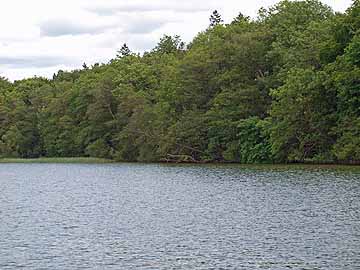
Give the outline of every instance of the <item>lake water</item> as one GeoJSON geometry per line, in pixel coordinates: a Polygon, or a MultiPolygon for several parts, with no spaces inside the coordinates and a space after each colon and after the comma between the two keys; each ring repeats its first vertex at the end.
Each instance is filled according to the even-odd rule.
{"type": "Polygon", "coordinates": [[[360,270],[360,173],[327,169],[304,169],[263,167],[253,168],[234,166],[193,166],[121,164],[87,165],[43,164],[0,164],[0,269],[155,269],[324,269],[360,270]]]}

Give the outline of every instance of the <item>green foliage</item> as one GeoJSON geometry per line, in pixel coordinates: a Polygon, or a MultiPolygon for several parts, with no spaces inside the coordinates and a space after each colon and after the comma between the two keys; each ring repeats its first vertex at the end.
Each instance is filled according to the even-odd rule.
{"type": "Polygon", "coordinates": [[[338,160],[349,162],[355,162],[360,160],[360,117],[356,118],[350,118],[342,119],[338,127],[339,131],[339,138],[334,146],[333,151],[334,155],[336,156],[338,160]]]}
{"type": "Polygon", "coordinates": [[[270,123],[264,120],[261,120],[256,117],[253,117],[240,121],[237,127],[238,131],[237,137],[238,137],[237,147],[234,149],[234,144],[226,151],[225,156],[228,160],[237,160],[241,163],[268,163],[272,162],[271,146],[269,138],[268,130],[270,123]]]}
{"type": "Polygon", "coordinates": [[[271,112],[273,123],[271,130],[271,138],[273,153],[277,154],[277,158],[282,161],[303,161],[314,158],[319,155],[329,152],[334,139],[330,132],[332,124],[335,120],[334,115],[336,107],[336,93],[327,85],[328,77],[325,72],[317,72],[311,69],[293,69],[289,73],[286,81],[284,85],[277,89],[272,91],[273,102],[271,112]]]}
{"type": "Polygon", "coordinates": [[[355,35],[346,50],[346,55],[348,62],[359,67],[360,67],[360,32],[357,32],[359,33],[355,35]]]}
{"type": "Polygon", "coordinates": [[[186,43],[182,42],[180,36],[177,36],[177,35],[173,37],[172,36],[164,35],[160,40],[160,41],[157,45],[152,51],[154,53],[163,54],[167,54],[176,53],[181,51],[184,50],[185,44],[186,43]]]}
{"type": "Polygon", "coordinates": [[[240,13],[230,24],[224,24],[219,12],[214,11],[210,18],[210,27],[200,33],[186,47],[179,36],[164,35],[154,49],[141,55],[133,53],[125,43],[114,58],[107,64],[83,65],[82,69],[69,72],[60,70],[51,80],[36,77],[11,83],[0,76],[0,157],[34,158],[39,157],[88,157],[112,159],[120,161],[229,162],[252,163],[285,162],[344,162],[355,163],[360,161],[360,5],[358,0],[343,14],[335,13],[327,6],[316,0],[291,1],[285,0],[268,9],[260,9],[258,18],[254,20],[240,13]]]}
{"type": "Polygon", "coordinates": [[[209,137],[208,151],[209,155],[213,160],[217,160],[231,162],[236,162],[248,164],[253,163],[272,163],[271,143],[270,145],[269,126],[272,124],[268,121],[259,119],[258,117],[251,117],[238,121],[218,121],[211,124],[208,135],[209,137]]]}
{"type": "Polygon", "coordinates": [[[111,149],[107,143],[102,139],[99,139],[89,144],[86,148],[85,153],[89,156],[99,158],[110,158],[111,156],[110,151],[111,153],[111,149]]]}

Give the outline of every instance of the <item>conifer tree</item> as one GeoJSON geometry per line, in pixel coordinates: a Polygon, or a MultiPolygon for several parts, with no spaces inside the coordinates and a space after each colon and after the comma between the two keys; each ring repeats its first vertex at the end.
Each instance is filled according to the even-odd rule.
{"type": "Polygon", "coordinates": [[[131,55],[131,51],[127,45],[128,44],[124,43],[120,50],[118,52],[117,56],[118,58],[125,57],[131,55]]]}
{"type": "Polygon", "coordinates": [[[223,23],[223,20],[221,16],[217,10],[214,10],[212,14],[209,19],[210,21],[210,27],[215,27],[215,26],[223,23]]]}

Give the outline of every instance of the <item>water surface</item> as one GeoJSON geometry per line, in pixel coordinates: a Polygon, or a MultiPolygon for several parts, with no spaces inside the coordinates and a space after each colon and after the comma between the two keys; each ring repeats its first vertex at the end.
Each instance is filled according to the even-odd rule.
{"type": "Polygon", "coordinates": [[[0,164],[0,269],[220,269],[360,269],[360,172],[330,169],[258,168],[248,168],[240,166],[177,166],[130,164],[104,164],[100,165],[68,164],[0,164]]]}

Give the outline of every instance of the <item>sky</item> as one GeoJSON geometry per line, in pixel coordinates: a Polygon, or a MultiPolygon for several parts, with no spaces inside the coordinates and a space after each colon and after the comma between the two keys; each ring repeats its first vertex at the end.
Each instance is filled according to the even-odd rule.
{"type": "MultiPolygon", "coordinates": [[[[205,29],[209,23],[209,17],[213,10],[217,9],[223,17],[225,23],[230,22],[239,12],[255,18],[259,8],[272,6],[279,0],[141,0],[63,0],[59,1],[51,0],[1,0],[0,17],[0,76],[15,80],[36,76],[50,77],[59,70],[68,70],[80,68],[84,62],[90,65],[97,63],[106,63],[114,57],[123,44],[127,43],[132,51],[141,53],[153,48],[164,34],[173,35],[180,35],[185,42],[189,42],[199,32],[205,29]]],[[[322,0],[336,11],[345,11],[351,4],[351,0],[322,0]]]]}

